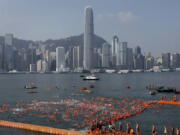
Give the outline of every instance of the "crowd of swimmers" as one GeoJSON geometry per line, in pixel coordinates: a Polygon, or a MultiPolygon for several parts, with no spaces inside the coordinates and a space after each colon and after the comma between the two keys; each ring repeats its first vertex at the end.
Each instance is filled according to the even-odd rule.
{"type": "MultiPolygon", "coordinates": [[[[132,128],[131,129],[131,125],[128,121],[126,124],[126,126],[127,127],[123,128],[123,125],[120,121],[117,129],[117,127],[116,127],[114,122],[108,121],[106,121],[96,120],[92,122],[90,130],[90,134],[95,135],[104,135],[108,134],[113,135],[144,135],[142,134],[147,135],[141,131],[138,123],[136,123],[135,130],[132,128]]],[[[155,125],[152,125],[152,128],[151,135],[157,135],[161,134],[166,135],[180,135],[180,129],[178,128],[171,128],[168,132],[168,128],[164,126],[164,128],[163,133],[158,132],[158,131],[155,125]]]]}

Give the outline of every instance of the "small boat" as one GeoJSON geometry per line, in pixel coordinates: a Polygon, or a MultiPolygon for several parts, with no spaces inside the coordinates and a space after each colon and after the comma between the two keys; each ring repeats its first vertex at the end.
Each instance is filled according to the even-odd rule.
{"type": "Polygon", "coordinates": [[[26,89],[36,89],[37,87],[33,82],[32,84],[28,84],[23,87],[26,89]]]}
{"type": "Polygon", "coordinates": [[[89,94],[93,92],[90,90],[83,90],[84,93],[89,94]]]}
{"type": "Polygon", "coordinates": [[[82,79],[84,80],[99,80],[98,76],[97,78],[94,74],[87,76],[82,79]]]}
{"type": "Polygon", "coordinates": [[[150,96],[151,95],[155,95],[157,93],[154,91],[149,91],[150,96]]]}
{"type": "Polygon", "coordinates": [[[31,90],[26,93],[34,94],[32,93],[39,93],[37,91],[31,90]]]}
{"type": "Polygon", "coordinates": [[[150,91],[156,91],[162,93],[169,93],[176,92],[176,88],[171,87],[159,86],[155,87],[150,85],[151,86],[146,86],[146,90],[147,89],[150,91]]]}
{"type": "Polygon", "coordinates": [[[126,85],[125,88],[130,89],[132,87],[130,85],[126,85]]]}
{"type": "Polygon", "coordinates": [[[85,75],[80,75],[80,77],[85,77],[85,75]]]}
{"type": "Polygon", "coordinates": [[[95,86],[93,85],[88,86],[91,88],[95,88],[95,86]]]}
{"type": "Polygon", "coordinates": [[[175,93],[176,94],[180,94],[180,90],[177,90],[176,88],[175,93]]]}
{"type": "Polygon", "coordinates": [[[80,90],[87,90],[87,88],[85,87],[81,87],[80,90]]]}

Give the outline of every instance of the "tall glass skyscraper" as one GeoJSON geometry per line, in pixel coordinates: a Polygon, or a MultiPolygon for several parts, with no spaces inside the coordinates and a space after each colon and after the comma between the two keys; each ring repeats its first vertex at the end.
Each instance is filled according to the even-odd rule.
{"type": "Polygon", "coordinates": [[[65,67],[65,51],[64,47],[57,47],[56,50],[56,71],[59,72],[63,71],[65,67]]]}
{"type": "Polygon", "coordinates": [[[89,6],[85,8],[85,24],[84,39],[84,59],[83,63],[85,71],[86,70],[91,70],[93,67],[92,59],[93,55],[93,45],[94,31],[93,16],[93,12],[92,7],[89,6]]]}

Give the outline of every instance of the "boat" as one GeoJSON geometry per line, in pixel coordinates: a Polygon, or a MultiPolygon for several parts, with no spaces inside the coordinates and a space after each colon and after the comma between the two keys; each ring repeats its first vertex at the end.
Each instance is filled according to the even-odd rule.
{"type": "Polygon", "coordinates": [[[36,91],[32,90],[30,91],[26,92],[31,94],[35,93],[39,93],[36,91]]]}
{"type": "Polygon", "coordinates": [[[176,94],[180,94],[180,90],[177,90],[176,88],[175,93],[176,94]]]}
{"type": "Polygon", "coordinates": [[[171,87],[167,87],[161,86],[162,87],[157,87],[156,91],[157,90],[159,92],[169,92],[167,93],[171,92],[175,92],[176,89],[171,87]]]}
{"type": "Polygon", "coordinates": [[[98,76],[97,78],[93,73],[92,75],[86,76],[82,79],[84,80],[99,80],[98,76]]]}
{"type": "Polygon", "coordinates": [[[80,75],[80,77],[85,77],[85,75],[80,75]]]}
{"type": "Polygon", "coordinates": [[[155,87],[150,85],[151,86],[146,86],[146,90],[147,89],[150,91],[156,91],[162,93],[162,92],[167,93],[171,93],[176,92],[176,88],[171,87],[159,86],[155,87]]]}
{"type": "Polygon", "coordinates": [[[80,90],[87,90],[87,88],[85,87],[81,87],[80,90]]]}
{"type": "Polygon", "coordinates": [[[89,94],[93,92],[90,90],[83,90],[84,93],[89,94]]]}
{"type": "Polygon", "coordinates": [[[149,91],[150,96],[151,95],[155,95],[157,93],[154,91],[149,91]]]}
{"type": "Polygon", "coordinates": [[[95,88],[95,86],[93,85],[88,86],[91,88],[95,88]]]}
{"type": "Polygon", "coordinates": [[[126,86],[123,87],[129,89],[132,87],[130,85],[126,85],[126,86]]]}
{"type": "Polygon", "coordinates": [[[26,89],[36,89],[38,87],[33,83],[29,84],[27,84],[23,87],[26,89]]]}

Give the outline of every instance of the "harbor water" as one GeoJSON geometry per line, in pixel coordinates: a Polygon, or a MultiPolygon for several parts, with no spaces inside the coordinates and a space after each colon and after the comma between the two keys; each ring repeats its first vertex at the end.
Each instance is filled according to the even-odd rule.
{"type": "MultiPolygon", "coordinates": [[[[140,99],[146,101],[159,100],[162,96],[166,96],[169,100],[176,94],[172,93],[159,93],[155,95],[150,95],[146,89],[147,85],[151,84],[155,86],[164,86],[175,87],[180,90],[180,72],[164,72],[160,73],[137,73],[121,74],[117,74],[99,73],[95,75],[101,79],[98,81],[85,81],[80,77],[80,73],[51,74],[0,74],[0,106],[5,104],[13,108],[17,108],[17,102],[25,102],[26,104],[30,104],[35,101],[52,102],[69,99],[73,100],[88,101],[93,99],[91,98],[102,97],[113,99],[140,99]],[[33,83],[37,85],[38,88],[36,89],[37,93],[28,93],[28,90],[23,88],[26,84],[33,83]],[[89,94],[80,92],[79,89],[82,87],[86,87],[93,92],[89,94]],[[129,89],[125,88],[127,85],[132,87],[129,89]],[[94,86],[94,88],[89,88],[90,84],[94,86]]],[[[138,122],[143,132],[150,134],[151,128],[154,123],[160,132],[162,132],[164,126],[171,127],[180,128],[180,106],[164,105],[157,108],[144,110],[144,112],[137,116],[131,117],[122,121],[125,127],[125,122],[130,122],[134,128],[136,122],[138,122]]],[[[34,117],[31,115],[24,114],[22,115],[17,115],[13,112],[9,111],[5,113],[0,113],[0,120],[6,120],[34,124],[47,126],[66,129],[75,129],[71,125],[71,121],[67,122],[60,122],[50,121],[44,118],[34,117]]],[[[7,128],[3,127],[0,127],[0,134],[7,135],[24,135],[24,134],[28,135],[37,134],[41,135],[43,134],[33,132],[7,128]]],[[[177,94],[177,99],[180,99],[180,94],[177,94]]]]}

